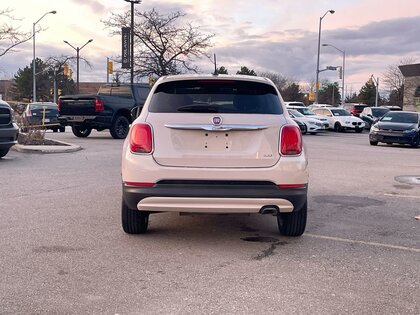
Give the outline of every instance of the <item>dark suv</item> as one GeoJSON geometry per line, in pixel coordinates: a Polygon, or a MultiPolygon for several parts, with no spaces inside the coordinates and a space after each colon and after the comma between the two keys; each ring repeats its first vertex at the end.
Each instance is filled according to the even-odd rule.
{"type": "Polygon", "coordinates": [[[343,106],[344,109],[351,113],[351,115],[358,117],[359,117],[361,112],[362,112],[364,108],[368,107],[368,106],[364,104],[352,103],[345,103],[343,106]]]}
{"type": "Polygon", "coordinates": [[[0,100],[0,158],[6,155],[12,146],[17,143],[17,138],[19,129],[13,118],[13,112],[9,104],[5,102],[0,100]]]}

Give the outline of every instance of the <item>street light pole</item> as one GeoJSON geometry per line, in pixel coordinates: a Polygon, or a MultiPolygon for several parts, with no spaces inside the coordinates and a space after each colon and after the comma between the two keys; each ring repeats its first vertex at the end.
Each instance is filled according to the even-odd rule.
{"type": "Polygon", "coordinates": [[[36,24],[42,20],[47,14],[55,14],[58,12],[54,10],[46,13],[40,18],[35,22],[33,24],[33,59],[32,63],[33,71],[33,94],[32,101],[35,102],[37,98],[36,97],[36,65],[35,58],[36,60],[35,47],[35,35],[36,33],[35,28],[36,24]]]}
{"type": "Polygon", "coordinates": [[[375,104],[375,108],[376,107],[378,106],[379,92],[379,78],[378,76],[376,80],[374,76],[373,75],[372,73],[371,77],[373,80],[376,86],[375,104]]]}
{"type": "Polygon", "coordinates": [[[319,67],[320,51],[321,33],[321,29],[322,19],[329,13],[333,14],[336,12],[333,10],[329,10],[324,13],[324,14],[319,20],[319,25],[318,44],[317,60],[316,77],[316,83],[315,92],[316,90],[315,97],[315,103],[318,103],[318,98],[319,90],[318,85],[319,87],[319,67]]]}
{"type": "Polygon", "coordinates": [[[79,93],[79,54],[80,50],[86,46],[88,44],[93,41],[93,39],[89,39],[82,47],[75,47],[68,42],[69,41],[64,40],[64,42],[74,49],[76,50],[76,61],[77,65],[76,72],[77,79],[76,84],[76,93],[79,93]]]}
{"type": "Polygon", "coordinates": [[[131,38],[130,37],[131,42],[130,53],[131,53],[130,60],[130,83],[133,84],[134,78],[134,4],[138,4],[141,3],[141,0],[123,0],[131,3],[131,30],[130,28],[131,38]]]}
{"type": "Polygon", "coordinates": [[[329,44],[322,44],[322,46],[329,46],[334,48],[338,51],[342,53],[343,57],[342,72],[342,97],[341,104],[343,105],[345,101],[345,83],[344,85],[345,79],[345,51],[340,49],[333,45],[329,44]]]}

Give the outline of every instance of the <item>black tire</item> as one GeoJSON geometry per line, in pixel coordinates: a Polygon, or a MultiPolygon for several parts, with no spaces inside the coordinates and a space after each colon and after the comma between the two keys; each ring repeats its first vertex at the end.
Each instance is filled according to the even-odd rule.
{"type": "Polygon", "coordinates": [[[370,145],[376,146],[377,144],[378,146],[378,141],[374,141],[370,140],[370,145]]]}
{"type": "Polygon", "coordinates": [[[89,136],[92,130],[91,128],[78,126],[72,126],[72,131],[75,136],[79,137],[84,138],[89,136]]]}
{"type": "Polygon", "coordinates": [[[343,132],[343,128],[339,122],[336,122],[334,126],[334,131],[337,132],[343,132]]]}
{"type": "Polygon", "coordinates": [[[143,234],[147,232],[149,219],[149,212],[140,211],[135,209],[129,209],[123,199],[121,208],[122,218],[122,226],[125,233],[130,234],[143,234]]]}
{"type": "Polygon", "coordinates": [[[129,121],[126,116],[117,116],[114,120],[110,129],[110,132],[111,136],[115,139],[125,139],[127,135],[128,135],[130,122],[129,121]]]}
{"type": "Polygon", "coordinates": [[[356,128],[355,131],[357,133],[362,133],[363,131],[363,129],[361,128],[356,128]]]}
{"type": "Polygon", "coordinates": [[[415,141],[414,139],[414,142],[410,145],[415,148],[419,147],[420,143],[420,134],[415,141]]]}
{"type": "Polygon", "coordinates": [[[316,132],[310,132],[311,135],[316,135],[318,133],[316,132]]]}
{"type": "Polygon", "coordinates": [[[4,157],[9,151],[10,148],[6,148],[8,149],[0,149],[0,158],[4,157]]]}
{"type": "Polygon", "coordinates": [[[65,126],[61,126],[60,128],[59,126],[59,131],[61,132],[65,132],[65,126]]]}
{"type": "Polygon", "coordinates": [[[307,215],[307,202],[306,202],[299,211],[295,211],[290,213],[280,213],[277,217],[278,226],[280,234],[287,236],[301,236],[304,232],[306,227],[307,215]]]}
{"type": "Polygon", "coordinates": [[[54,128],[52,129],[54,133],[58,132],[58,128],[54,128]]]}

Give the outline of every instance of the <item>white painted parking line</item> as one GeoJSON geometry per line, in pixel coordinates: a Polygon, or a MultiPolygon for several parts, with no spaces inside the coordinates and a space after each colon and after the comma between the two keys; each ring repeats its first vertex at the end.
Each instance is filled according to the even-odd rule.
{"type": "Polygon", "coordinates": [[[420,196],[416,195],[403,195],[395,194],[385,193],[384,196],[398,197],[405,198],[415,198],[420,199],[420,196]]]}
{"type": "Polygon", "coordinates": [[[314,238],[322,239],[335,241],[349,243],[358,244],[377,247],[402,250],[411,252],[420,253],[420,249],[402,246],[387,244],[373,242],[369,242],[357,240],[348,239],[344,238],[334,237],[329,236],[317,235],[305,233],[304,236],[306,236],[314,238]]]}

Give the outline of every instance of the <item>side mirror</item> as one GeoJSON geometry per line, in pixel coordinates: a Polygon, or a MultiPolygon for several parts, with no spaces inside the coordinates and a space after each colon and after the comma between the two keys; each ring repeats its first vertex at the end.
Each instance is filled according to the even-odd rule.
{"type": "Polygon", "coordinates": [[[131,109],[131,113],[132,121],[133,121],[140,115],[142,108],[141,106],[136,106],[131,109]]]}

